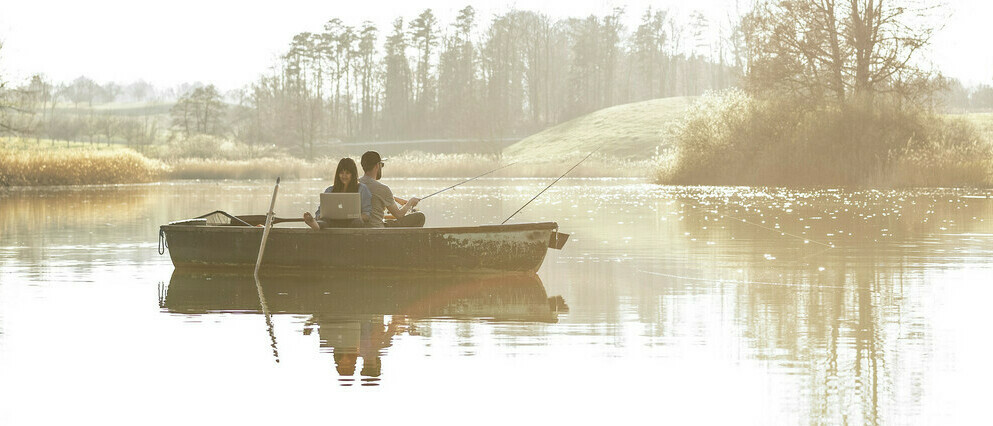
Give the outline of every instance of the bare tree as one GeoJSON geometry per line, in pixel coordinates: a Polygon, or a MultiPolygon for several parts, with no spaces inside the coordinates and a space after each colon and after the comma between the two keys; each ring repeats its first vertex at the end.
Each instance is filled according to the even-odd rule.
{"type": "Polygon", "coordinates": [[[219,135],[223,132],[223,113],[226,108],[220,94],[212,84],[205,87],[200,87],[180,97],[179,101],[173,106],[170,112],[173,126],[181,130],[185,137],[198,134],[219,135]]]}
{"type": "Polygon", "coordinates": [[[842,102],[855,98],[870,100],[879,93],[894,94],[901,98],[915,99],[931,89],[925,82],[933,81],[931,72],[921,69],[914,61],[920,50],[926,46],[937,29],[929,18],[936,6],[920,6],[913,0],[777,0],[762,2],[746,16],[743,25],[747,38],[755,44],[746,81],[754,92],[774,91],[798,96],[831,97],[842,102]]]}

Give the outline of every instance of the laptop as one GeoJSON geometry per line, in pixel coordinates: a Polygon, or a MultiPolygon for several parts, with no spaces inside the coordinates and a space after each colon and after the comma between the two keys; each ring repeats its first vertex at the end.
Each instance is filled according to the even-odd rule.
{"type": "Polygon", "coordinates": [[[353,219],[361,218],[361,199],[359,193],[320,193],[320,205],[321,215],[320,219],[332,220],[353,219]]]}

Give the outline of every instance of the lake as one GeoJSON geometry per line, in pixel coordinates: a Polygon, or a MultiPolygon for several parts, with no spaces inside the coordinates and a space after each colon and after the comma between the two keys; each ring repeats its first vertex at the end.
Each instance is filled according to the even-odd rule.
{"type": "MultiPolygon", "coordinates": [[[[260,214],[268,210],[272,181],[189,181],[142,185],[7,189],[0,191],[0,424],[63,424],[95,419],[103,424],[249,424],[358,421],[504,424],[512,422],[697,423],[972,423],[988,417],[986,396],[992,375],[987,312],[993,289],[993,191],[957,189],[873,190],[658,186],[631,179],[563,179],[510,221],[556,221],[571,238],[562,251],[550,250],[536,278],[482,280],[398,275],[343,278],[334,274],[292,278],[264,276],[260,283],[272,314],[269,322],[261,311],[254,282],[217,274],[175,274],[168,256],[158,254],[158,225],[220,209],[237,214],[260,214]]],[[[548,179],[480,179],[421,202],[429,226],[500,223],[552,180],[548,179]]],[[[313,210],[325,181],[284,181],[274,210],[282,218],[313,210]]],[[[458,182],[451,179],[386,179],[398,196],[424,195],[458,182]]]]}

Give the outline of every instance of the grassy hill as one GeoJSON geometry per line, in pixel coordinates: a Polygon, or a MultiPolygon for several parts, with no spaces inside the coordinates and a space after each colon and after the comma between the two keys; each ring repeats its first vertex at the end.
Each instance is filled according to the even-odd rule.
{"type": "Polygon", "coordinates": [[[669,125],[681,118],[694,101],[696,97],[672,97],[614,106],[579,117],[535,134],[504,149],[503,153],[506,158],[553,161],[558,159],[573,158],[580,154],[588,153],[606,141],[606,145],[597,153],[630,160],[644,160],[655,154],[657,146],[668,143],[665,139],[665,132],[669,125]]]}

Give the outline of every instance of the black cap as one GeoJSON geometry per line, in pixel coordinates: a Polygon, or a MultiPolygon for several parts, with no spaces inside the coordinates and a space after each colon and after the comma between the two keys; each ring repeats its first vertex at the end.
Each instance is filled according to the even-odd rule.
{"type": "Polygon", "coordinates": [[[364,171],[368,171],[375,167],[378,163],[385,161],[378,152],[374,151],[366,151],[361,157],[360,163],[364,171]]]}

